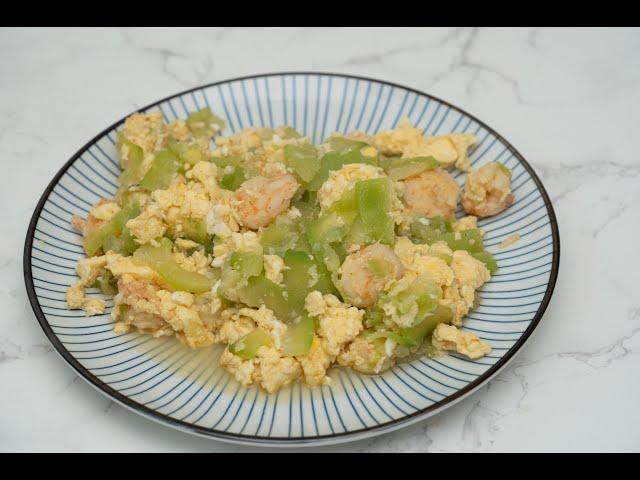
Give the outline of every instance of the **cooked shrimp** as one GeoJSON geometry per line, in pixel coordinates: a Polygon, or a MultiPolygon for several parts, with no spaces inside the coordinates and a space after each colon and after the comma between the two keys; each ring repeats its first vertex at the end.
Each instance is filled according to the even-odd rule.
{"type": "Polygon", "coordinates": [[[404,200],[408,208],[414,212],[429,217],[441,216],[445,218],[452,217],[455,211],[459,195],[460,188],[457,183],[450,174],[440,169],[428,170],[414,176],[410,177],[405,180],[404,200]]]}
{"type": "Polygon", "coordinates": [[[268,178],[257,176],[244,182],[235,193],[235,208],[241,224],[254,230],[267,225],[289,207],[290,201],[298,189],[299,185],[294,176],[290,174],[286,174],[268,178]]]}
{"type": "Polygon", "coordinates": [[[84,236],[85,235],[86,221],[86,220],[81,217],[77,215],[73,215],[70,222],[72,227],[79,232],[84,236]]]}
{"type": "Polygon", "coordinates": [[[507,168],[497,162],[492,162],[483,166],[476,171],[469,174],[467,177],[462,196],[462,205],[465,211],[470,214],[481,217],[496,215],[504,210],[513,203],[513,196],[511,193],[511,173],[507,168]]]}
{"type": "Polygon", "coordinates": [[[153,333],[159,330],[167,324],[160,315],[143,312],[131,312],[127,319],[129,323],[141,331],[153,333]]]}
{"type": "Polygon", "coordinates": [[[90,233],[96,230],[107,222],[119,209],[116,203],[103,198],[98,201],[93,207],[85,219],[77,215],[73,215],[70,224],[71,222],[72,227],[81,233],[85,237],[90,233]],[[109,210],[113,211],[109,216],[109,210]]]}
{"type": "Polygon", "coordinates": [[[366,374],[377,374],[387,369],[393,365],[393,359],[386,354],[383,341],[379,340],[378,341],[370,342],[359,336],[352,342],[341,352],[337,359],[338,363],[341,365],[350,367],[356,371],[366,374]]]}
{"type": "Polygon", "coordinates": [[[340,282],[341,290],[351,304],[360,307],[370,307],[374,305],[380,292],[389,281],[401,278],[403,271],[403,266],[400,260],[390,247],[380,244],[372,244],[346,257],[339,271],[341,275],[340,282]]]}
{"type": "Polygon", "coordinates": [[[128,275],[125,275],[118,280],[117,284],[119,293],[122,299],[122,303],[132,305],[141,300],[150,301],[155,299],[155,295],[158,290],[156,286],[147,282],[139,281],[128,275]]]}

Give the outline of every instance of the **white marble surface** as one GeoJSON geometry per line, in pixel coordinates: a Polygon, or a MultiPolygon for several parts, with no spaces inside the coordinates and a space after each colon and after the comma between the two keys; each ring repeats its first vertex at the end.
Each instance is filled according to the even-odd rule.
{"type": "Polygon", "coordinates": [[[433,419],[372,440],[318,449],[337,451],[640,451],[640,354],[640,256],[637,251],[640,234],[640,158],[637,152],[640,99],[640,29],[464,29],[218,29],[208,30],[112,29],[0,30],[0,146],[4,185],[1,191],[0,310],[0,451],[243,451],[248,449],[183,434],[145,419],[117,405],[87,385],[57,356],[41,331],[27,301],[22,274],[22,249],[28,221],[43,189],[66,159],[98,132],[133,109],[192,86],[251,73],[293,70],[314,70],[353,73],[385,79],[427,91],[461,106],[490,124],[513,143],[533,165],[547,187],[557,212],[562,244],[561,267],[555,294],[540,328],[510,366],[487,387],[433,419]]]}

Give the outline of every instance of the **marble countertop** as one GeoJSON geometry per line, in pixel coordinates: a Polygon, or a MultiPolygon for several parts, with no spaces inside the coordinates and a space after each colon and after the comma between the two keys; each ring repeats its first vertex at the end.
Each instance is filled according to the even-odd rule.
{"type": "Polygon", "coordinates": [[[512,363],[488,386],[434,418],[396,432],[365,441],[321,448],[325,451],[640,451],[640,383],[636,375],[640,365],[640,265],[638,251],[640,213],[632,205],[640,203],[640,159],[633,144],[638,134],[640,98],[640,29],[200,29],[5,29],[0,30],[0,148],[5,184],[1,191],[0,307],[3,313],[0,328],[0,451],[244,451],[249,449],[183,434],[145,419],[113,403],[82,380],[54,353],[29,307],[22,275],[22,249],[28,221],[45,186],[68,158],[99,131],[140,106],[185,89],[213,81],[255,73],[297,70],[333,71],[376,77],[420,89],[456,104],[487,122],[516,146],[540,175],[553,201],[560,229],[562,248],[560,274],[553,299],[536,333],[512,363]]]}

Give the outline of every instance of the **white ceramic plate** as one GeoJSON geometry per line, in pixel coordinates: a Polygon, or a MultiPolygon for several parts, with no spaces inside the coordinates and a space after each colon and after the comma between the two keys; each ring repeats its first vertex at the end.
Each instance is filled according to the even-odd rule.
{"type": "MultiPolygon", "coordinates": [[[[419,421],[445,409],[487,382],[515,355],[539,323],[553,291],[559,266],[559,234],[552,205],[537,175],[516,149],[487,125],[453,105],[416,90],[377,80],[329,73],[278,73],[227,80],[180,93],[145,107],[141,111],[161,110],[167,122],[186,117],[188,111],[208,106],[227,121],[226,135],[251,125],[273,126],[287,124],[318,142],[334,131],[345,132],[357,129],[370,133],[394,127],[405,114],[427,134],[470,131],[480,139],[470,156],[474,168],[497,159],[513,171],[514,204],[500,215],[478,222],[486,232],[485,243],[498,262],[499,270],[480,291],[480,306],[469,315],[463,325],[489,343],[493,349],[490,355],[475,361],[454,355],[432,359],[426,358],[398,366],[378,376],[366,376],[339,369],[332,370],[332,385],[314,389],[297,384],[269,396],[255,387],[243,388],[215,364],[220,350],[188,351],[174,340],[154,339],[133,333],[114,335],[109,314],[87,318],[80,312],[65,309],[64,292],[76,278],[73,267],[82,254],[81,238],[68,224],[73,214],[85,215],[100,197],[111,197],[116,190],[119,170],[115,146],[116,134],[122,127],[124,118],[109,127],[80,149],[63,167],[48,186],[34,212],[25,243],[24,258],[25,281],[32,307],[45,333],[62,357],[84,378],[109,397],[147,417],[191,433],[248,444],[293,445],[336,443],[376,435],[419,421]],[[509,249],[500,250],[497,244],[516,232],[522,239],[509,249]]],[[[458,171],[454,175],[461,184],[465,176],[458,171]]]]}

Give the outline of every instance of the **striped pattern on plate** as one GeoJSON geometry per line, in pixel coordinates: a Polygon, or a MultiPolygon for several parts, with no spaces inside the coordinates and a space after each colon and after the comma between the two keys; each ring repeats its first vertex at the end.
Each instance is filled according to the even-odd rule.
{"type": "MultiPolygon", "coordinates": [[[[90,318],[65,308],[64,292],[75,279],[74,264],[82,255],[81,238],[69,225],[72,214],[84,216],[98,199],[115,194],[119,169],[115,146],[116,134],[123,124],[121,120],[90,141],[63,167],[45,191],[33,215],[25,243],[24,260],[25,279],[30,300],[42,328],[63,358],[95,387],[126,406],[153,419],[190,432],[242,443],[278,445],[332,443],[375,435],[423,419],[453,404],[492,377],[520,348],[538,323],[552,295],[559,264],[559,235],[553,210],[546,192],[530,166],[514,148],[488,126],[454,106],[424,93],[386,82],[337,74],[315,73],[282,73],[239,78],[198,88],[167,98],[140,111],[161,110],[167,122],[186,117],[189,111],[207,106],[227,121],[226,135],[252,125],[273,126],[288,124],[318,143],[333,131],[362,130],[369,133],[395,127],[404,115],[428,135],[457,131],[473,133],[480,139],[470,156],[474,168],[496,159],[512,169],[515,202],[504,214],[478,222],[486,232],[486,244],[499,263],[499,271],[480,291],[480,305],[466,318],[465,327],[493,346],[490,355],[474,361],[455,355],[432,359],[421,359],[394,368],[379,376],[366,376],[339,369],[332,370],[333,385],[312,389],[297,384],[270,396],[254,387],[244,389],[217,365],[218,348],[190,352],[174,340],[157,339],[132,333],[114,335],[108,313],[90,318]],[[509,249],[499,250],[499,242],[517,232],[522,239],[509,249]]],[[[457,171],[454,175],[462,185],[465,176],[457,171]]],[[[91,289],[89,296],[101,296],[91,289]]]]}

